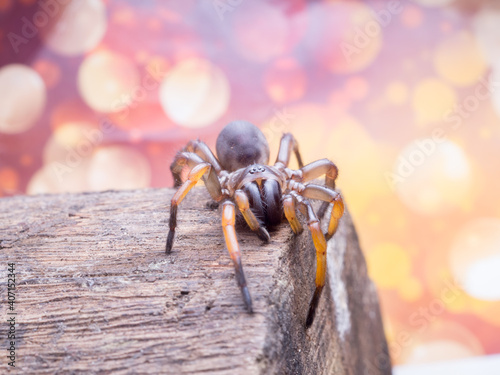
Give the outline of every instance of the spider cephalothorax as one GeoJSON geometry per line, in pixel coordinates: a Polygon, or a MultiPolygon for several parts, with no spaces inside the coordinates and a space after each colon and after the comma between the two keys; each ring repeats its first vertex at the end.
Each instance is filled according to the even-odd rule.
{"type": "Polygon", "coordinates": [[[344,210],[342,197],[334,190],[338,169],[329,159],[322,159],[303,166],[296,139],[289,133],[283,135],[281,141],[277,159],[273,166],[267,165],[269,160],[269,146],[262,132],[248,121],[234,121],[227,125],[221,132],[216,142],[217,158],[206,144],[200,141],[190,141],[182,151],[177,154],[171,167],[176,186],[180,186],[171,201],[170,220],[170,228],[166,245],[166,253],[171,251],[175,234],[177,210],[179,204],[193,186],[202,178],[212,198],[222,204],[222,224],[227,248],[235,267],[237,281],[240,288],[248,311],[252,313],[252,303],[243,272],[240,250],[235,231],[236,206],[248,225],[264,241],[271,239],[265,227],[271,227],[280,223],[284,214],[296,235],[302,231],[302,225],[295,214],[297,207],[307,219],[307,224],[312,236],[317,258],[316,279],[316,290],[311,300],[306,321],[306,328],[312,324],[326,276],[326,241],[334,235],[344,210]],[[318,217],[323,216],[329,204],[333,203],[327,232],[323,235],[318,217]],[[320,200],[324,202],[316,216],[308,199],[320,200]],[[299,170],[288,169],[290,157],[293,151],[298,161],[299,170]],[[306,182],[325,174],[325,186],[306,182]],[[182,170],[187,165],[190,170],[186,181],[182,182],[180,176],[182,170]]]}

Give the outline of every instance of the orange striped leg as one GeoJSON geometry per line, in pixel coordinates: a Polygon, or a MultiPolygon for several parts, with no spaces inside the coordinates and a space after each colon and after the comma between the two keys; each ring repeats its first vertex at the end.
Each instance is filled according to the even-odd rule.
{"type": "Polygon", "coordinates": [[[326,240],[321,230],[319,221],[314,214],[313,218],[309,217],[308,224],[316,251],[317,263],[315,284],[316,288],[312,298],[310,302],[309,309],[306,321],[306,327],[310,327],[312,324],[322,291],[325,284],[326,276],[326,251],[327,249],[326,240]]]}
{"type": "MultiPolygon", "coordinates": [[[[330,189],[335,189],[335,181],[338,175],[338,169],[334,163],[327,159],[320,159],[309,164],[301,168],[303,175],[302,182],[306,182],[312,180],[321,176],[321,175],[325,175],[325,186],[330,189]]],[[[321,218],[323,217],[328,207],[328,203],[324,202],[318,211],[318,217],[321,218]]]]}
{"type": "Polygon", "coordinates": [[[306,214],[308,222],[308,227],[310,231],[316,251],[316,258],[317,262],[316,271],[316,277],[315,281],[316,287],[315,291],[309,305],[308,314],[306,320],[306,328],[308,328],[312,325],[315,315],[315,314],[324,285],[325,285],[327,265],[326,255],[327,247],[326,240],[321,230],[320,223],[309,201],[295,193],[294,195],[302,211],[306,214]]]}
{"type": "MultiPolygon", "coordinates": [[[[174,179],[174,187],[182,186],[181,173],[184,167],[187,166],[191,169],[200,164],[208,163],[196,154],[192,152],[180,152],[176,154],[173,162],[170,167],[172,175],[174,179]]],[[[210,171],[202,177],[205,185],[213,200],[217,202],[222,198],[221,186],[214,166],[211,164],[210,171]]]]}
{"type": "Polygon", "coordinates": [[[187,151],[195,153],[199,156],[205,161],[211,164],[214,171],[217,175],[221,172],[222,168],[217,158],[210,149],[203,141],[197,140],[191,140],[185,147],[187,151]]]}
{"type": "Polygon", "coordinates": [[[300,194],[305,197],[308,198],[320,200],[333,204],[328,229],[325,235],[328,241],[335,233],[338,227],[339,219],[343,216],[344,210],[344,204],[341,195],[335,191],[324,187],[319,185],[309,184],[305,188],[300,194]]]}
{"type": "Polygon", "coordinates": [[[175,230],[177,225],[176,219],[177,215],[177,208],[180,203],[191,189],[201,178],[205,173],[209,172],[211,168],[210,164],[206,163],[202,163],[195,166],[189,173],[188,178],[176,192],[173,197],[171,201],[170,216],[169,227],[169,231],[166,244],[166,253],[169,253],[171,251],[175,234],[175,230]]]}
{"type": "Polygon", "coordinates": [[[294,233],[297,234],[301,233],[303,229],[301,224],[296,215],[295,208],[295,202],[293,197],[292,196],[288,194],[283,197],[283,202],[284,212],[287,219],[294,233]]]}
{"type": "Polygon", "coordinates": [[[240,289],[247,309],[249,313],[253,313],[251,299],[246,282],[241,261],[241,253],[237,239],[235,229],[235,204],[229,201],[225,201],[222,205],[222,223],[227,249],[233,262],[235,269],[235,274],[238,285],[240,289]]]}
{"type": "Polygon", "coordinates": [[[268,242],[270,238],[269,234],[265,228],[261,226],[254,214],[250,209],[249,204],[249,200],[246,194],[241,190],[236,190],[234,195],[237,206],[251,230],[255,232],[263,241],[268,242]]]}

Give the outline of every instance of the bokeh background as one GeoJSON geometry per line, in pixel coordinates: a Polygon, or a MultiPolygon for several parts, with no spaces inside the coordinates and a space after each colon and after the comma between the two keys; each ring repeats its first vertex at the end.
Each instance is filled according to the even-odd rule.
{"type": "Polygon", "coordinates": [[[0,0],[0,196],[172,186],[169,165],[176,151],[191,139],[200,138],[213,147],[221,127],[235,119],[246,119],[260,126],[269,140],[274,160],[282,132],[292,132],[298,139],[305,163],[327,156],[341,169],[338,184],[354,218],[371,275],[378,287],[393,363],[412,364],[500,353],[500,156],[500,5],[497,1],[465,0],[364,1],[248,0],[167,1],[97,0],[0,0]]]}

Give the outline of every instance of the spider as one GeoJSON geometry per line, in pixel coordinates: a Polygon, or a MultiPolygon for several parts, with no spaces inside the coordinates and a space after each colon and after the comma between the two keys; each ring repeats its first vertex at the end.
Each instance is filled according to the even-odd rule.
{"type": "Polygon", "coordinates": [[[344,211],[344,205],[340,194],[334,190],[338,170],[334,163],[327,159],[318,160],[304,166],[298,148],[298,143],[292,134],[287,133],[282,136],[276,162],[273,166],[269,165],[269,146],[262,132],[254,125],[245,121],[233,121],[224,127],[216,141],[217,158],[205,143],[199,140],[189,142],[176,156],[170,168],[178,189],[171,200],[169,230],[166,245],[166,254],[172,249],[177,223],[177,208],[188,192],[201,178],[214,201],[222,205],[222,225],[227,249],[234,265],[236,279],[248,312],[252,314],[252,303],[243,271],[240,248],[237,240],[235,228],[236,206],[249,226],[265,243],[271,239],[266,228],[281,224],[284,214],[296,236],[304,230],[296,214],[297,207],[307,220],[307,225],[311,233],[316,253],[317,262],[315,283],[316,289],[311,299],[305,324],[307,328],[311,326],[325,282],[326,274],[326,243],[335,233],[344,211]],[[330,203],[333,203],[328,228],[325,234],[321,231],[319,218],[323,216],[330,203]],[[293,150],[300,169],[294,170],[287,167],[293,150]],[[324,201],[316,215],[308,199],[314,199],[324,201]],[[321,176],[325,174],[325,186],[306,182],[321,176]],[[182,183],[181,172],[186,165],[190,170],[186,180],[182,183]]]}

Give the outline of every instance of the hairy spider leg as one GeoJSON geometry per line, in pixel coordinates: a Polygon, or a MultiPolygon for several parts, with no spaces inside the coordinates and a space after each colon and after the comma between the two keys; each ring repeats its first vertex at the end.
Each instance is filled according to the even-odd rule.
{"type": "Polygon", "coordinates": [[[328,188],[318,185],[312,184],[308,184],[305,188],[300,194],[305,197],[312,199],[321,200],[328,203],[332,203],[333,205],[331,212],[330,219],[327,232],[325,235],[326,240],[329,240],[335,233],[338,227],[339,219],[343,216],[344,210],[344,204],[341,195],[337,192],[328,188]]]}
{"type": "Polygon", "coordinates": [[[294,233],[297,234],[301,233],[303,229],[302,225],[298,219],[296,215],[295,199],[291,194],[286,194],[283,198],[283,202],[284,212],[287,219],[294,233]]]}
{"type": "Polygon", "coordinates": [[[309,305],[308,314],[306,320],[306,328],[308,328],[312,325],[321,294],[326,280],[327,259],[326,257],[327,245],[325,237],[321,231],[320,222],[315,213],[309,201],[292,190],[291,194],[296,198],[299,208],[307,217],[307,224],[311,234],[316,252],[316,258],[317,262],[315,283],[316,287],[315,291],[309,305]]]}
{"type": "Polygon", "coordinates": [[[278,151],[278,155],[276,160],[275,165],[279,163],[283,164],[284,167],[288,167],[290,159],[291,153],[293,151],[296,157],[300,168],[302,168],[303,164],[301,156],[298,148],[298,144],[294,136],[290,133],[285,133],[282,137],[280,142],[280,146],[278,151]]]}
{"type": "MultiPolygon", "coordinates": [[[[301,168],[302,174],[302,182],[306,182],[314,179],[321,176],[321,175],[325,175],[325,186],[330,189],[335,189],[335,181],[338,175],[338,169],[336,165],[331,161],[327,159],[320,159],[309,164],[301,168]]],[[[328,202],[324,202],[318,211],[318,217],[321,219],[324,215],[329,204],[328,202]]]]}
{"type": "Polygon", "coordinates": [[[218,176],[222,170],[222,168],[219,161],[208,146],[203,141],[197,140],[189,141],[185,148],[186,151],[195,153],[205,161],[211,164],[213,169],[218,176]]]}
{"type": "Polygon", "coordinates": [[[236,235],[235,226],[235,205],[230,201],[225,201],[222,205],[222,225],[226,243],[227,249],[233,262],[235,269],[235,274],[238,285],[240,289],[247,309],[249,313],[253,313],[251,299],[246,282],[241,261],[241,253],[236,235]]]}
{"type": "Polygon", "coordinates": [[[169,231],[166,244],[166,253],[170,252],[172,248],[177,222],[176,218],[177,216],[177,207],[192,188],[200,180],[203,175],[211,169],[211,165],[207,163],[202,163],[195,166],[189,173],[188,178],[176,192],[173,197],[171,201],[170,216],[169,227],[169,231]]]}
{"type": "Polygon", "coordinates": [[[237,205],[244,218],[251,230],[255,232],[259,237],[261,239],[266,242],[270,241],[270,236],[267,230],[260,224],[258,220],[254,214],[250,209],[249,200],[246,194],[240,189],[235,191],[234,198],[237,205]]]}
{"type": "MultiPolygon", "coordinates": [[[[198,165],[208,163],[195,153],[189,152],[179,152],[175,157],[173,162],[170,167],[175,182],[174,187],[182,185],[182,182],[180,176],[182,169],[187,165],[191,169],[198,165]]],[[[212,167],[207,175],[203,175],[203,181],[213,200],[217,202],[222,199],[222,193],[219,178],[212,167]]]]}

